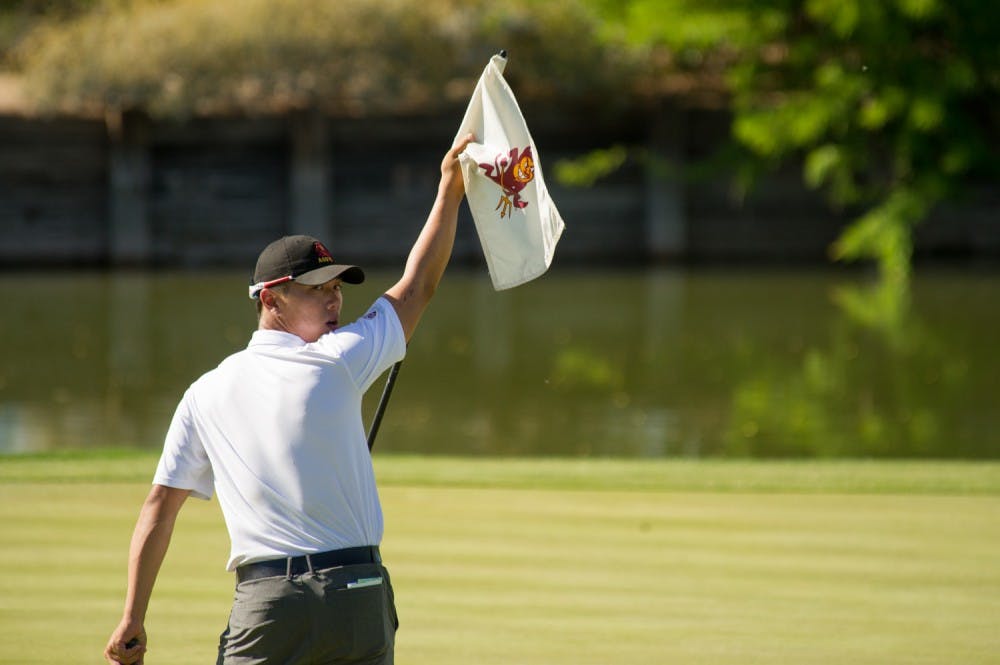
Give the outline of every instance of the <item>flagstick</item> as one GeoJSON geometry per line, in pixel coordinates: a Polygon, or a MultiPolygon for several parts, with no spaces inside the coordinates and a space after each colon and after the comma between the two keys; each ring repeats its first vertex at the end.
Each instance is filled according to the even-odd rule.
{"type": "MultiPolygon", "coordinates": [[[[391,369],[385,385],[370,428],[367,439],[367,444],[370,452],[373,448],[374,444],[389,399],[393,390],[396,379],[401,367],[402,360],[393,365],[391,369]]],[[[504,48],[499,51],[499,56],[507,60],[507,52],[504,48]]]]}
{"type": "Polygon", "coordinates": [[[372,450],[387,404],[395,383],[396,378],[401,368],[402,360],[397,362],[392,366],[375,413],[371,427],[368,434],[367,443],[369,451],[372,450]]]}

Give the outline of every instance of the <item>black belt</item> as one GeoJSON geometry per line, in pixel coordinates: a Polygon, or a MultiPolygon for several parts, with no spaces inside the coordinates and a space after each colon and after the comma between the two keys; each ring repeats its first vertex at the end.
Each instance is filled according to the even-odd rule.
{"type": "Polygon", "coordinates": [[[323,569],[368,563],[382,563],[378,546],[363,546],[330,551],[307,555],[249,563],[237,568],[236,573],[239,582],[269,577],[298,575],[323,569]]]}

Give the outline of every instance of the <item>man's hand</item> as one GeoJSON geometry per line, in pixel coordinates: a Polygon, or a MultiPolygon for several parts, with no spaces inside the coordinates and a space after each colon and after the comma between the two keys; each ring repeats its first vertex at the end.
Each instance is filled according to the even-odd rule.
{"type": "Polygon", "coordinates": [[[468,134],[457,142],[455,146],[445,155],[441,165],[441,189],[450,197],[456,197],[460,199],[464,196],[464,183],[459,156],[475,138],[473,134],[468,134]]]}
{"type": "Polygon", "coordinates": [[[143,626],[124,617],[111,636],[104,652],[105,660],[114,665],[142,665],[146,648],[147,637],[143,626]]]}
{"type": "Polygon", "coordinates": [[[133,534],[129,552],[128,587],[123,618],[109,639],[104,654],[108,662],[117,665],[142,665],[146,648],[147,637],[144,628],[144,619],[156,577],[166,553],[178,513],[191,491],[154,484],[143,505],[133,534]]]}

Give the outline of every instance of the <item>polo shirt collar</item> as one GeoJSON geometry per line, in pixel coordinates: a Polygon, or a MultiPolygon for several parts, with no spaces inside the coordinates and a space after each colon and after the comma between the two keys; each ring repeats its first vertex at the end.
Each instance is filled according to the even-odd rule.
{"type": "Polygon", "coordinates": [[[248,348],[258,346],[277,346],[281,347],[292,348],[304,346],[306,342],[296,335],[288,332],[273,330],[257,330],[253,332],[248,348]]]}

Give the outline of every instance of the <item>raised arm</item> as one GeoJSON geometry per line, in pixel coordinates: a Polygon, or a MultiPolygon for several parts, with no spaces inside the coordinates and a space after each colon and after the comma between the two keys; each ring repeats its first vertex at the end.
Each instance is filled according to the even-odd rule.
{"type": "Polygon", "coordinates": [[[386,291],[386,296],[392,304],[401,322],[407,342],[409,341],[426,307],[440,282],[451,255],[456,231],[458,211],[465,192],[458,156],[474,138],[471,134],[457,143],[446,155],[441,165],[441,177],[436,198],[428,218],[409,255],[402,279],[386,291]]]}
{"type": "Polygon", "coordinates": [[[155,581],[168,547],[177,515],[191,491],[154,485],[142,507],[131,541],[128,568],[128,586],[123,618],[109,639],[104,654],[109,663],[128,665],[143,662],[147,639],[144,627],[144,620],[155,581]],[[126,646],[134,641],[133,647],[126,646]]]}

